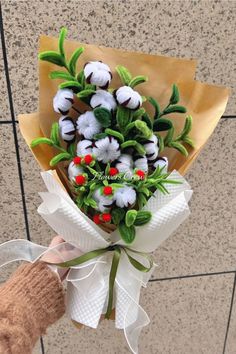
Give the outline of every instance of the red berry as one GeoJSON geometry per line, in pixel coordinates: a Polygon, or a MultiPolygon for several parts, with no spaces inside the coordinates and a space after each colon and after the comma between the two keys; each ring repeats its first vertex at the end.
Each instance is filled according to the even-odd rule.
{"type": "Polygon", "coordinates": [[[95,224],[100,224],[101,223],[100,216],[98,213],[97,215],[95,215],[93,216],[93,220],[95,224]]]}
{"type": "Polygon", "coordinates": [[[89,165],[93,160],[93,159],[92,155],[89,154],[84,156],[84,160],[85,164],[89,165]]]}
{"type": "Polygon", "coordinates": [[[142,170],[137,170],[136,173],[140,178],[140,179],[144,179],[145,175],[145,172],[142,170]]]}
{"type": "Polygon", "coordinates": [[[75,177],[76,184],[81,185],[82,185],[86,182],[86,178],[82,175],[79,175],[75,177]]]}
{"type": "Polygon", "coordinates": [[[111,218],[111,214],[107,213],[103,213],[105,214],[102,214],[102,220],[105,222],[110,222],[112,217],[111,218]]]}
{"type": "Polygon", "coordinates": [[[109,171],[109,175],[112,176],[116,176],[114,175],[118,174],[118,172],[119,172],[117,168],[113,167],[111,167],[109,171]]]}
{"type": "Polygon", "coordinates": [[[113,191],[112,187],[108,186],[105,186],[103,189],[104,196],[105,195],[110,195],[114,192],[113,191]]]}
{"type": "Polygon", "coordinates": [[[73,159],[74,164],[79,165],[81,162],[82,158],[78,156],[73,159]]]}

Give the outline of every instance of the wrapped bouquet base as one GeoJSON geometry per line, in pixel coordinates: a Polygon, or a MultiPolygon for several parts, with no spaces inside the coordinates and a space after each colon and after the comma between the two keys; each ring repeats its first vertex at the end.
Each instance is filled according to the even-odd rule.
{"type": "MultiPolygon", "coordinates": [[[[101,318],[114,318],[116,328],[123,329],[129,346],[133,353],[138,353],[138,339],[141,329],[149,323],[149,317],[139,304],[140,290],[147,285],[155,265],[151,255],[162,242],[166,240],[189,215],[188,203],[192,194],[191,188],[182,176],[189,168],[212,133],[225,109],[228,97],[228,89],[205,84],[195,80],[196,61],[164,57],[95,46],[86,44],[82,46],[76,42],[65,41],[66,30],[62,29],[59,40],[43,36],[40,41],[40,54],[39,79],[40,85],[39,112],[19,116],[20,130],[43,171],[42,176],[48,191],[40,193],[43,202],[38,209],[39,214],[67,243],[63,246],[58,246],[53,250],[57,256],[54,266],[70,268],[67,278],[67,311],[73,321],[96,329],[101,318]],[[97,177],[98,172],[104,173],[105,181],[97,177]],[[72,252],[65,252],[65,245],[72,247],[72,252]],[[78,58],[80,62],[80,70],[76,71],[78,58]],[[188,111],[185,121],[181,118],[188,111]],[[124,178],[125,173],[129,175],[129,180],[124,178]],[[120,178],[117,183],[115,176],[120,178]]],[[[52,250],[24,241],[17,252],[17,241],[0,246],[5,250],[5,257],[0,251],[0,265],[18,258],[33,261],[40,258],[52,264],[48,257],[52,250]]]]}

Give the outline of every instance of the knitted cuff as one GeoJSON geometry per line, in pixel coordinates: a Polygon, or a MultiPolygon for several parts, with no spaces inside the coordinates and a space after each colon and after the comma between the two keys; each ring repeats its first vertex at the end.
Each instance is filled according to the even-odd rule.
{"type": "MultiPolygon", "coordinates": [[[[19,341],[29,341],[32,343],[24,343],[27,347],[31,344],[34,345],[39,336],[43,334],[48,326],[60,318],[65,313],[65,305],[62,285],[57,275],[49,269],[47,265],[41,262],[37,262],[32,264],[24,264],[20,266],[12,276],[0,289],[0,294],[1,302],[0,306],[1,328],[0,339],[3,334],[5,338],[8,338],[9,342],[19,334],[19,341]],[[11,337],[11,329],[13,333],[11,337]],[[27,336],[23,335],[27,332],[27,336]]],[[[15,343],[9,343],[11,347],[15,343]]]]}

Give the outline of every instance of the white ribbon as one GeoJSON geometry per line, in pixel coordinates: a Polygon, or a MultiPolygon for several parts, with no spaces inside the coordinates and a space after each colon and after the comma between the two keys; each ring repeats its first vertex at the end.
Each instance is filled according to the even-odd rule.
{"type": "MultiPolygon", "coordinates": [[[[59,245],[50,249],[37,245],[25,240],[12,240],[0,246],[0,266],[4,265],[15,260],[23,260],[34,262],[43,255],[43,259],[54,256],[63,262],[81,254],[101,248],[107,248],[112,242],[124,246],[124,242],[120,239],[118,231],[108,234],[102,230],[95,224],[78,208],[53,175],[52,171],[42,172],[42,176],[48,191],[40,194],[44,202],[38,208],[39,213],[53,229],[57,233],[65,240],[66,244],[59,245]],[[69,252],[65,246],[69,244],[75,246],[69,252]]],[[[67,276],[67,312],[73,320],[93,328],[97,328],[101,315],[105,313],[108,299],[108,283],[112,257],[111,251],[102,256],[78,266],[71,268],[67,276]]],[[[192,194],[191,188],[185,180],[178,172],[173,171],[168,178],[180,181],[182,184],[169,184],[167,188],[170,194],[164,195],[158,191],[149,200],[144,209],[152,211],[152,218],[149,223],[136,229],[136,237],[132,245],[132,249],[141,252],[153,252],[187,217],[190,213],[188,203],[192,194]]],[[[152,273],[153,269],[146,274],[134,268],[128,260],[126,255],[122,253],[115,281],[115,292],[113,305],[115,309],[115,328],[123,329],[130,349],[134,354],[138,354],[138,340],[141,329],[149,323],[149,317],[139,304],[139,299],[141,287],[146,285],[152,273]]],[[[145,265],[147,259],[133,252],[132,256],[145,265]]]]}

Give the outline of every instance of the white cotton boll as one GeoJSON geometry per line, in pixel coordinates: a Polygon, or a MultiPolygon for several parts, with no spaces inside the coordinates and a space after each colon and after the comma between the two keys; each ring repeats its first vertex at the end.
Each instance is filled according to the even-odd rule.
{"type": "Polygon", "coordinates": [[[55,111],[64,115],[65,115],[68,113],[74,102],[74,95],[72,90],[70,89],[59,89],[53,100],[53,106],[55,111]]]}
{"type": "Polygon", "coordinates": [[[112,76],[109,66],[99,61],[91,61],[84,65],[84,73],[87,83],[95,85],[100,87],[101,88],[105,89],[109,86],[112,76]]]}
{"type": "Polygon", "coordinates": [[[73,181],[75,177],[83,173],[84,172],[82,167],[74,164],[73,160],[69,165],[68,168],[68,176],[71,181],[73,181]]]}
{"type": "Polygon", "coordinates": [[[115,201],[117,206],[121,208],[126,207],[133,205],[136,201],[136,194],[135,190],[131,187],[127,186],[123,186],[125,187],[119,188],[117,189],[114,196],[115,201]]]}
{"type": "Polygon", "coordinates": [[[158,140],[156,136],[155,135],[151,135],[153,136],[149,139],[148,138],[148,143],[144,144],[144,147],[146,151],[146,156],[148,160],[155,160],[157,158],[159,150],[158,145],[158,140]]]}
{"type": "Polygon", "coordinates": [[[145,173],[148,172],[148,162],[146,157],[141,157],[137,159],[134,162],[134,166],[136,169],[144,171],[145,173]]]}
{"type": "Polygon", "coordinates": [[[89,140],[84,139],[84,140],[79,141],[77,145],[77,156],[84,156],[88,154],[92,154],[92,149],[93,147],[92,142],[93,141],[89,140]]]}
{"type": "Polygon", "coordinates": [[[97,204],[97,208],[100,212],[104,212],[108,210],[110,210],[109,209],[114,201],[114,200],[113,196],[108,197],[103,195],[101,192],[101,189],[97,189],[93,194],[93,198],[97,204]]]}
{"type": "Polygon", "coordinates": [[[122,86],[124,87],[121,87],[116,91],[115,96],[118,103],[123,106],[130,109],[138,109],[142,104],[142,98],[140,94],[136,91],[131,88],[132,87],[126,86],[122,86]]]}
{"type": "Polygon", "coordinates": [[[93,153],[98,161],[103,161],[101,162],[105,163],[111,162],[117,159],[120,155],[120,149],[118,141],[115,138],[111,137],[106,137],[95,142],[93,149],[93,153]]]}
{"type": "Polygon", "coordinates": [[[101,107],[108,109],[109,111],[114,110],[115,110],[117,105],[115,100],[112,94],[104,90],[97,90],[95,94],[92,97],[90,101],[90,104],[92,108],[101,107]]]}
{"type": "Polygon", "coordinates": [[[153,165],[156,169],[158,165],[161,169],[162,168],[164,167],[163,171],[164,173],[168,171],[168,161],[167,157],[158,157],[154,164],[153,165]]]}
{"type": "Polygon", "coordinates": [[[119,173],[125,173],[125,178],[128,179],[133,175],[133,161],[131,156],[127,154],[121,154],[120,157],[119,157],[115,167],[118,169],[119,173]]]}
{"type": "Polygon", "coordinates": [[[59,120],[59,132],[62,139],[67,142],[70,142],[74,140],[76,132],[75,125],[73,121],[70,117],[62,116],[59,120]]]}
{"type": "Polygon", "coordinates": [[[99,123],[94,114],[92,111],[88,111],[83,114],[77,119],[77,128],[78,132],[82,135],[87,139],[92,139],[94,135],[101,132],[102,130],[102,125],[99,123]]]}

